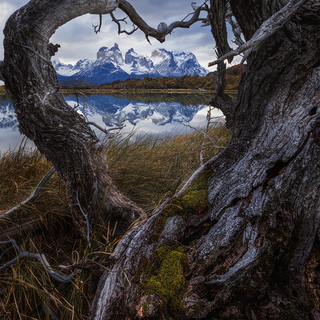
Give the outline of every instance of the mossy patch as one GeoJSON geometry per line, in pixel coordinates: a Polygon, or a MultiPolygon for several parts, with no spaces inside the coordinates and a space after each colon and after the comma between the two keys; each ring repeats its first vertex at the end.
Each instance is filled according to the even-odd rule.
{"type": "Polygon", "coordinates": [[[176,215],[188,216],[192,214],[196,214],[200,215],[202,213],[207,209],[208,205],[208,200],[207,202],[208,194],[208,179],[212,171],[209,169],[203,172],[179,197],[173,198],[164,210],[165,219],[166,218],[176,215]]]}
{"type": "Polygon", "coordinates": [[[170,217],[177,215],[188,217],[191,215],[200,215],[204,213],[208,208],[208,180],[212,172],[211,168],[203,171],[197,179],[178,197],[174,197],[166,206],[158,216],[155,221],[153,231],[153,235],[149,238],[150,243],[157,241],[165,226],[166,220],[170,217]]]}
{"type": "Polygon", "coordinates": [[[184,268],[188,266],[188,261],[184,247],[172,248],[164,246],[156,250],[151,258],[147,267],[145,270],[142,282],[140,288],[144,294],[153,295],[164,302],[165,306],[164,306],[171,316],[176,319],[182,319],[185,313],[182,302],[182,298],[186,287],[186,281],[184,275],[184,268]]]}

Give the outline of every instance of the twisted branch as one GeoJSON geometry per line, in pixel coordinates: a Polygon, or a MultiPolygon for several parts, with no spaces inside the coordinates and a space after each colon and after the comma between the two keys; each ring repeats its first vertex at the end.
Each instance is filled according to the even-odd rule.
{"type": "Polygon", "coordinates": [[[214,61],[209,63],[208,67],[218,64],[222,62],[226,59],[230,59],[235,56],[249,49],[254,47],[258,47],[261,43],[267,39],[282,27],[301,7],[308,0],[290,0],[283,8],[273,15],[260,26],[249,41],[241,45],[236,49],[230,51],[214,61]]]}
{"type": "Polygon", "coordinates": [[[163,43],[165,40],[165,36],[169,34],[176,28],[189,28],[193,24],[198,21],[202,21],[204,19],[199,19],[200,12],[204,10],[203,5],[198,7],[192,15],[190,19],[186,21],[182,20],[183,21],[177,21],[172,23],[168,26],[163,22],[160,23],[157,29],[150,27],[141,17],[130,3],[125,0],[119,0],[119,5],[118,7],[128,15],[135,26],[141,30],[145,35],[148,41],[149,36],[156,38],[159,42],[163,43]]]}
{"type": "Polygon", "coordinates": [[[128,17],[126,17],[122,19],[116,19],[113,13],[111,12],[110,14],[112,18],[112,21],[116,23],[118,26],[118,34],[124,33],[128,35],[130,35],[134,33],[134,32],[138,30],[138,26],[137,28],[133,23],[133,30],[129,32],[125,30],[122,30],[121,27],[120,21],[125,22],[127,25],[126,18],[128,17]]]}

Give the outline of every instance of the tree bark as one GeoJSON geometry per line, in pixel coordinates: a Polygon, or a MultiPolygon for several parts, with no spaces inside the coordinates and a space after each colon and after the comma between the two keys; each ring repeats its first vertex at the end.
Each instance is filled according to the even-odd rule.
{"type": "MultiPolygon", "coordinates": [[[[114,260],[101,278],[89,319],[132,319],[139,318],[174,319],[320,319],[319,302],[319,268],[320,258],[318,236],[320,213],[320,168],[319,164],[320,150],[319,138],[320,134],[319,110],[320,104],[320,1],[309,1],[278,31],[250,54],[245,74],[241,81],[237,102],[229,107],[227,123],[232,131],[232,139],[227,149],[198,170],[185,188],[161,207],[154,215],[127,234],[120,242],[114,252],[114,260]]],[[[261,24],[284,5],[286,1],[254,1],[232,0],[231,5],[247,41],[261,24]]]]}
{"type": "Polygon", "coordinates": [[[4,41],[5,57],[0,66],[0,72],[5,83],[6,89],[12,98],[19,123],[19,130],[35,143],[39,150],[52,162],[60,177],[66,184],[66,191],[74,222],[79,229],[87,233],[87,219],[93,229],[97,224],[104,225],[109,219],[112,227],[117,223],[117,234],[124,231],[141,216],[145,215],[142,209],[125,197],[116,187],[108,174],[107,163],[103,150],[94,132],[86,122],[85,118],[68,105],[60,92],[57,77],[50,60],[60,46],[49,43],[49,39],[58,27],[78,16],[88,13],[99,14],[109,13],[117,7],[118,2],[113,0],[95,1],[79,0],[76,5],[73,1],[33,0],[17,11],[8,19],[4,32],[5,37],[4,41]]]}

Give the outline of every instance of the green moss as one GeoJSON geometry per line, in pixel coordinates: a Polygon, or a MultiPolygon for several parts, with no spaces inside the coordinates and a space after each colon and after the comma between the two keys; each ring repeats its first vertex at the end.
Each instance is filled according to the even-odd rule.
{"type": "Polygon", "coordinates": [[[208,186],[208,179],[212,171],[209,169],[203,172],[184,192],[180,197],[175,198],[169,203],[164,211],[165,218],[167,218],[176,215],[188,216],[191,214],[200,214],[204,212],[207,208],[208,204],[207,202],[208,194],[207,190],[208,186]]]}
{"type": "Polygon", "coordinates": [[[183,294],[185,290],[186,281],[183,275],[184,271],[184,267],[188,265],[188,260],[183,247],[181,247],[174,249],[167,247],[161,247],[155,251],[145,272],[145,275],[141,287],[145,294],[151,294],[157,297],[158,299],[163,301],[170,315],[176,319],[183,318],[184,312],[182,301],[183,294]]]}
{"type": "Polygon", "coordinates": [[[165,226],[167,218],[172,217],[176,215],[187,217],[191,215],[201,215],[207,210],[208,206],[208,200],[207,202],[208,194],[207,190],[208,186],[208,179],[212,173],[211,168],[203,171],[199,177],[178,197],[174,197],[166,206],[165,208],[157,217],[154,224],[153,235],[149,239],[149,244],[157,241],[165,226]]]}

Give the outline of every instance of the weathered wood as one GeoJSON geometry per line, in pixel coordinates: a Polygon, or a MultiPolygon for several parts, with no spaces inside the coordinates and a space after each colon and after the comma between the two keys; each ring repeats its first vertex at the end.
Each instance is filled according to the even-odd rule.
{"type": "MultiPolygon", "coordinates": [[[[320,35],[319,0],[305,5],[292,19],[261,45],[258,51],[249,56],[245,74],[241,81],[237,103],[228,105],[227,121],[231,124],[232,139],[227,149],[199,170],[198,174],[184,191],[169,201],[150,218],[126,235],[118,245],[114,253],[115,261],[108,266],[113,271],[107,272],[101,278],[89,319],[155,318],[160,319],[221,319],[225,318],[254,319],[319,319],[319,277],[316,271],[320,262],[320,255],[316,240],[320,216],[320,168],[319,164],[320,148],[318,137],[320,130],[319,112],[320,102],[320,49],[318,43],[320,35]],[[201,206],[203,186],[199,182],[210,173],[204,187],[207,192],[207,206],[201,206]],[[194,207],[189,203],[191,195],[198,199],[194,207]],[[172,288],[183,286],[182,295],[172,288]],[[179,265],[183,271],[183,277],[178,273],[179,265]],[[175,270],[168,268],[169,264],[177,266],[175,270]],[[173,278],[181,280],[173,284],[173,278]],[[170,293],[175,291],[175,299],[170,293]],[[165,269],[168,277],[163,275],[165,269]]],[[[258,28],[262,22],[259,17],[267,19],[282,7],[278,1],[253,1],[250,10],[242,9],[238,20],[242,29],[244,22],[258,28]]],[[[236,6],[246,6],[244,1],[231,1],[234,13],[236,6]]]]}
{"type": "Polygon", "coordinates": [[[104,1],[78,1],[76,6],[73,1],[33,0],[17,11],[8,19],[4,32],[5,37],[4,41],[5,57],[1,67],[6,89],[12,99],[19,124],[19,130],[32,140],[38,148],[53,164],[60,178],[65,181],[68,200],[70,204],[74,223],[81,229],[86,231],[87,227],[80,210],[79,206],[71,206],[77,203],[76,192],[78,192],[81,206],[89,216],[90,226],[94,227],[97,222],[103,225],[110,215],[111,226],[118,222],[118,233],[122,232],[141,216],[145,215],[142,209],[125,197],[116,187],[108,174],[106,158],[97,137],[84,118],[66,103],[59,89],[56,73],[50,61],[51,57],[57,50],[59,45],[49,44],[49,38],[59,26],[76,17],[88,13],[109,13],[117,7],[118,3],[112,0],[104,1]],[[103,204],[99,222],[97,221],[99,210],[103,204]],[[102,202],[107,191],[107,197],[102,205],[102,202]]]}
{"type": "Polygon", "coordinates": [[[256,49],[260,45],[273,34],[281,28],[301,7],[308,0],[290,0],[287,5],[273,15],[267,20],[256,30],[251,39],[244,43],[240,45],[237,49],[233,50],[228,50],[223,56],[219,55],[219,59],[208,63],[209,67],[222,62],[227,59],[231,62],[233,57],[239,54],[248,50],[256,49]]]}

